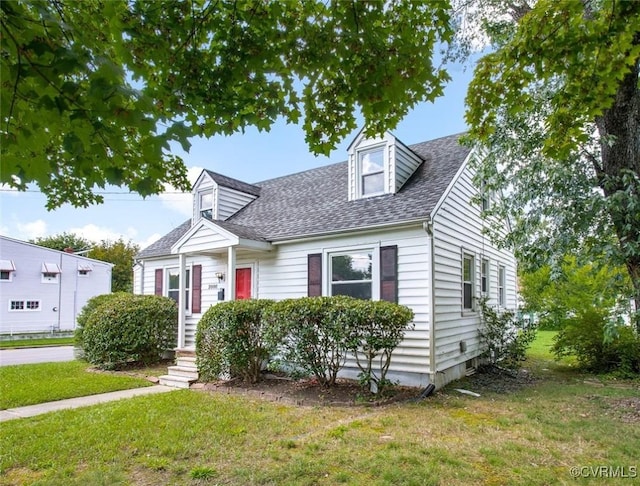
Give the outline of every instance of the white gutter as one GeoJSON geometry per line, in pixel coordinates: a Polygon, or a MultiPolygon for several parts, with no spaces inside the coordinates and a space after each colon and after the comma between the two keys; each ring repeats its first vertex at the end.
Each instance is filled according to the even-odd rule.
{"type": "Polygon", "coordinates": [[[435,293],[435,261],[434,226],[430,217],[423,223],[423,227],[427,233],[429,238],[429,243],[428,247],[429,255],[428,272],[429,276],[431,300],[430,305],[430,314],[431,316],[429,330],[429,345],[430,349],[429,356],[429,363],[431,382],[435,387],[436,383],[436,352],[435,329],[436,324],[435,293]]]}
{"type": "Polygon", "coordinates": [[[296,243],[303,241],[307,241],[311,239],[321,239],[330,237],[341,234],[348,234],[379,231],[381,229],[407,227],[415,226],[424,223],[425,219],[423,216],[412,220],[407,220],[399,222],[392,222],[381,224],[375,224],[353,228],[348,228],[324,232],[319,232],[296,235],[295,236],[279,239],[276,238],[268,240],[274,245],[296,243]]]}

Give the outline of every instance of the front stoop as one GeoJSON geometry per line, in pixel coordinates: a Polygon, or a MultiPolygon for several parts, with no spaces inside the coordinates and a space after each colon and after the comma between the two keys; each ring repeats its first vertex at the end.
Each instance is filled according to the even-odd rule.
{"type": "Polygon", "coordinates": [[[178,388],[189,388],[192,383],[198,380],[199,374],[197,369],[195,356],[181,356],[179,355],[176,360],[176,365],[168,367],[168,374],[159,377],[159,383],[162,385],[178,388]]]}

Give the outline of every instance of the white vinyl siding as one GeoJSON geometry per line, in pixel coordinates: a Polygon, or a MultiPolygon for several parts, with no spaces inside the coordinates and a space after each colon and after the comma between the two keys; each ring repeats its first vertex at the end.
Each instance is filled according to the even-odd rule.
{"type": "Polygon", "coordinates": [[[397,140],[394,146],[394,175],[393,179],[394,185],[394,192],[398,192],[420,165],[422,161],[419,157],[397,140]]]}
{"type": "MultiPolygon", "coordinates": [[[[477,329],[480,324],[480,316],[478,312],[465,312],[462,307],[463,264],[462,252],[473,255],[475,263],[474,268],[475,297],[479,297],[481,266],[482,258],[489,259],[488,282],[497,282],[498,270],[495,261],[503,262],[505,269],[505,307],[516,308],[516,263],[513,254],[506,250],[498,250],[482,232],[484,223],[480,217],[481,207],[471,202],[477,191],[472,182],[472,172],[466,167],[462,172],[443,203],[438,209],[433,221],[434,235],[435,285],[436,313],[435,317],[436,363],[437,370],[443,370],[461,364],[479,355],[481,351],[477,329]],[[467,351],[461,352],[460,341],[465,341],[467,351]]],[[[487,296],[489,305],[498,305],[497,285],[489,285],[487,296]]]]}
{"type": "MultiPolygon", "coordinates": [[[[254,256],[259,262],[258,297],[279,300],[307,296],[307,258],[309,254],[323,253],[323,295],[329,295],[330,284],[327,260],[331,254],[350,251],[354,249],[374,248],[377,253],[382,246],[398,245],[398,303],[409,307],[413,310],[415,328],[407,332],[404,340],[394,353],[390,373],[409,373],[413,384],[420,386],[428,383],[426,375],[429,371],[429,318],[431,297],[428,270],[429,266],[428,237],[422,227],[417,227],[357,235],[349,235],[313,241],[278,245],[274,251],[260,254],[256,252],[254,256]]],[[[355,377],[354,362],[349,361],[348,368],[355,377]]],[[[373,284],[379,293],[379,279],[373,278],[373,284]]]]}
{"type": "Polygon", "coordinates": [[[256,196],[222,186],[218,186],[217,209],[216,213],[217,217],[216,219],[225,220],[237,212],[255,199],[256,196]]]}

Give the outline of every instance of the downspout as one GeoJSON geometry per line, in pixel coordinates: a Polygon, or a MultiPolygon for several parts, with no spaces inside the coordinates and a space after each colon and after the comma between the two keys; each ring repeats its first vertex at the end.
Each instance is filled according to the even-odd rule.
{"type": "Polygon", "coordinates": [[[435,253],[434,232],[433,222],[430,217],[423,223],[423,229],[427,232],[429,239],[429,244],[428,248],[429,252],[428,269],[431,301],[430,304],[430,314],[431,316],[429,330],[429,348],[430,346],[429,356],[430,382],[436,386],[436,377],[437,373],[436,366],[436,353],[435,330],[436,321],[435,296],[435,264],[434,259],[435,253]]]}
{"type": "Polygon", "coordinates": [[[62,309],[61,305],[62,297],[62,286],[63,280],[62,267],[62,262],[63,254],[60,252],[59,259],[60,264],[59,267],[60,272],[58,282],[58,294],[59,292],[58,299],[57,325],[57,330],[60,331],[61,327],[61,319],[62,309]]]}

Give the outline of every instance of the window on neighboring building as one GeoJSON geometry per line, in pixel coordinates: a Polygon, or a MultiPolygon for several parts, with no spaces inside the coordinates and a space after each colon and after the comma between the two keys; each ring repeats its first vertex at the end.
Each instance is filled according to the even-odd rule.
{"type": "Polygon", "coordinates": [[[210,190],[199,192],[198,195],[199,209],[201,217],[211,220],[213,219],[213,194],[211,188],[210,190]]]}
{"type": "Polygon", "coordinates": [[[15,266],[12,260],[0,260],[0,281],[12,281],[13,273],[15,270],[15,266]]]}
{"type": "Polygon", "coordinates": [[[79,263],[78,266],[78,275],[81,276],[88,276],[92,270],[93,269],[91,265],[87,263],[79,263]]]}
{"type": "Polygon", "coordinates": [[[40,311],[40,300],[9,300],[9,311],[40,311]]]}
{"type": "Polygon", "coordinates": [[[474,297],[475,291],[474,278],[475,257],[473,255],[465,253],[463,256],[463,300],[463,311],[469,311],[474,309],[474,297]]]}
{"type": "Polygon", "coordinates": [[[375,148],[358,151],[358,167],[360,179],[360,193],[364,196],[380,194],[384,192],[384,147],[375,148]]]}
{"type": "Polygon", "coordinates": [[[40,308],[40,302],[36,300],[27,300],[26,303],[26,309],[29,310],[39,310],[40,308]]]}
{"type": "Polygon", "coordinates": [[[481,291],[484,295],[488,294],[489,290],[489,272],[490,268],[489,263],[489,259],[483,258],[481,262],[481,291]]]}
{"type": "MultiPolygon", "coordinates": [[[[167,271],[167,279],[166,277],[167,284],[166,295],[178,303],[180,294],[179,279],[179,268],[169,268],[167,271]]],[[[190,273],[190,269],[187,267],[185,277],[186,286],[185,299],[185,308],[188,312],[190,309],[190,290],[191,284],[190,273]]]]}
{"type": "Polygon", "coordinates": [[[330,254],[331,295],[345,295],[363,299],[371,299],[373,296],[373,252],[370,250],[361,250],[349,252],[330,254]]]}
{"type": "Polygon", "coordinates": [[[43,263],[41,270],[42,275],[41,280],[42,283],[58,283],[59,281],[61,271],[59,266],[54,263],[43,263]]]}
{"type": "Polygon", "coordinates": [[[13,311],[20,310],[24,310],[24,301],[18,301],[12,300],[11,302],[10,300],[9,310],[13,311]]]}
{"type": "Polygon", "coordinates": [[[506,271],[504,266],[499,266],[498,271],[498,301],[500,306],[505,306],[506,302],[506,271]]]}

